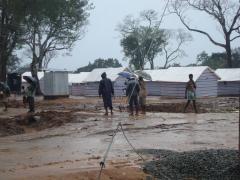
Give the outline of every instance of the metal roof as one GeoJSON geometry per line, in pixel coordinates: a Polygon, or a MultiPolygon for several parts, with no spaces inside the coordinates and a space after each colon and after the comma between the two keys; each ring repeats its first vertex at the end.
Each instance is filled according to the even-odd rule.
{"type": "Polygon", "coordinates": [[[229,68],[227,69],[218,69],[214,72],[222,79],[219,81],[240,81],[240,68],[229,68]]]}

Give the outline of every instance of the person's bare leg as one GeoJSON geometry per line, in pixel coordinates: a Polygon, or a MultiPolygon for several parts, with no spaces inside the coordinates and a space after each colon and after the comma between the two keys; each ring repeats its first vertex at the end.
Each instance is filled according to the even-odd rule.
{"type": "Polygon", "coordinates": [[[189,106],[190,100],[188,100],[184,108],[184,113],[185,113],[188,106],[189,106]]]}
{"type": "Polygon", "coordinates": [[[110,107],[111,115],[113,115],[113,107],[110,107]]]}
{"type": "Polygon", "coordinates": [[[105,107],[105,114],[104,115],[108,116],[108,109],[109,108],[105,107]]]}
{"type": "Polygon", "coordinates": [[[7,111],[8,109],[8,104],[9,103],[5,102],[3,103],[5,108],[4,111],[7,111]]]}
{"type": "Polygon", "coordinates": [[[193,105],[195,113],[198,113],[196,105],[196,101],[194,99],[193,101],[193,105]]]}

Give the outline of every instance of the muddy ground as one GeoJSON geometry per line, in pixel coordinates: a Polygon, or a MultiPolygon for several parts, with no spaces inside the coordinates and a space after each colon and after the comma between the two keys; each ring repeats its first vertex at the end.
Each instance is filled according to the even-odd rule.
{"type": "MultiPolygon", "coordinates": [[[[126,108],[125,99],[114,99],[115,109],[114,115],[107,117],[103,116],[102,103],[101,99],[95,98],[76,98],[47,101],[38,98],[36,105],[37,111],[35,114],[28,114],[26,109],[23,108],[20,99],[12,99],[11,107],[7,113],[0,111],[0,179],[96,179],[99,172],[99,163],[102,159],[112,137],[113,130],[120,121],[127,136],[136,149],[155,149],[170,150],[180,152],[197,150],[218,149],[225,149],[236,150],[238,146],[238,118],[239,120],[238,98],[227,98],[205,99],[199,100],[199,109],[201,113],[197,114],[192,113],[181,113],[185,101],[181,100],[152,98],[148,98],[148,111],[146,115],[141,115],[137,117],[129,117],[126,108]]],[[[102,179],[149,179],[154,174],[149,171],[145,173],[141,170],[148,162],[155,161],[156,157],[148,153],[143,153],[144,159],[144,163],[136,153],[135,154],[120,131],[116,136],[112,147],[106,162],[106,167],[103,172],[102,179]]],[[[191,106],[188,110],[191,112],[191,106]]]]}

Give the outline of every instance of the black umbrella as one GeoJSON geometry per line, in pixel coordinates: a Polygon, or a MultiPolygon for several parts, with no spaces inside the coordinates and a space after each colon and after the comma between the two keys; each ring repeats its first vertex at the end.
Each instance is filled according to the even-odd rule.
{"type": "Polygon", "coordinates": [[[25,80],[30,84],[34,85],[35,86],[36,85],[36,81],[35,78],[34,78],[30,76],[23,76],[24,81],[25,80]]]}

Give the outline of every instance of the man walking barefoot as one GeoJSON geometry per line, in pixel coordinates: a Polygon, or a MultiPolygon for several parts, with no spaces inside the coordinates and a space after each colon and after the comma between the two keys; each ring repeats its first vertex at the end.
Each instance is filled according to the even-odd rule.
{"type": "Polygon", "coordinates": [[[196,85],[194,81],[193,80],[193,75],[191,74],[189,74],[189,80],[186,85],[185,93],[185,97],[187,100],[187,102],[184,108],[184,112],[185,114],[186,110],[192,100],[193,104],[193,105],[195,113],[197,113],[196,102],[196,85]]]}

